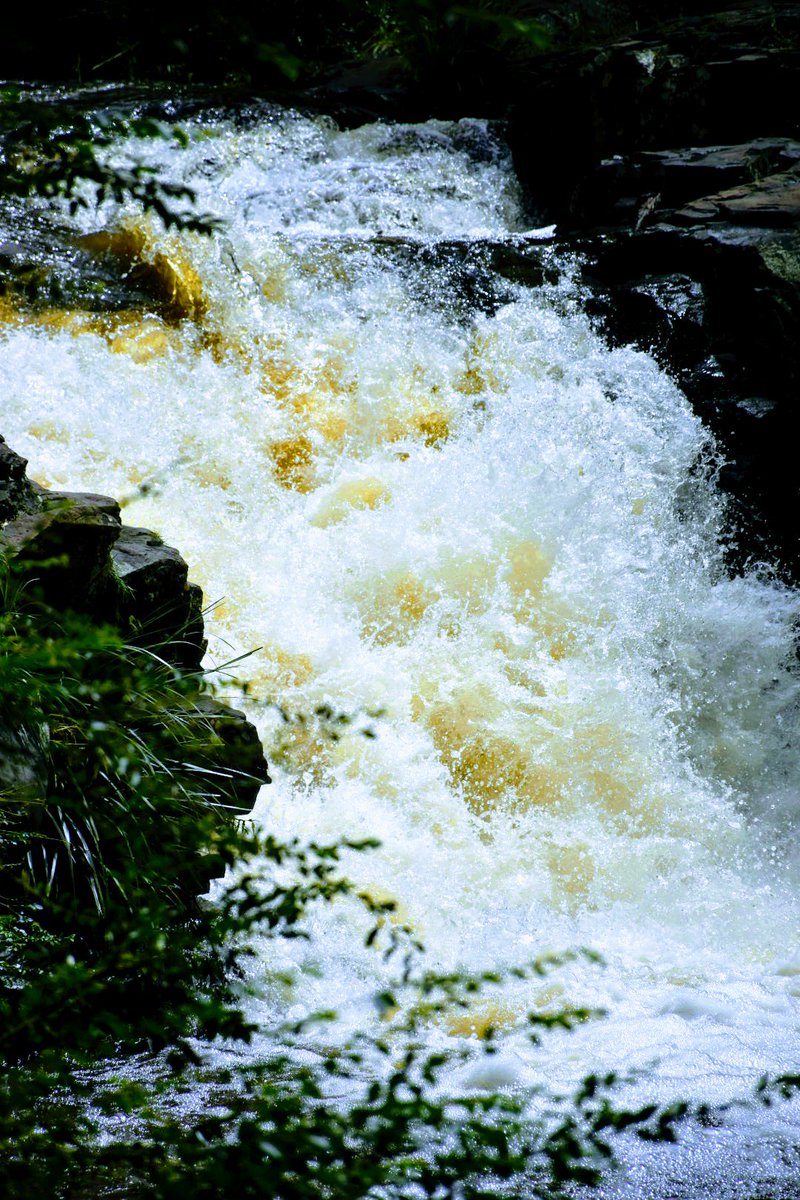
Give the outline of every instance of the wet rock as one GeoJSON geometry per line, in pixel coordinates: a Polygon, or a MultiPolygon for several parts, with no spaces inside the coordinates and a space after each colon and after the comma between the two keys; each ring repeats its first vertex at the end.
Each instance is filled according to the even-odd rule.
{"type": "Polygon", "coordinates": [[[792,575],[800,574],[800,549],[796,518],[800,498],[794,448],[795,400],[800,381],[800,230],[726,224],[715,220],[708,224],[677,225],[661,222],[649,230],[607,232],[576,242],[586,256],[582,272],[594,295],[590,307],[612,340],[646,347],[673,374],[718,439],[726,459],[719,481],[733,499],[739,527],[730,562],[737,567],[752,557],[776,557],[792,575]]]}
{"type": "Polygon", "coordinates": [[[188,581],[188,566],[178,551],[168,545],[152,530],[123,526],[111,552],[111,557],[116,575],[123,585],[119,606],[120,617],[130,625],[133,643],[145,646],[173,665],[190,669],[199,668],[206,646],[203,634],[202,589],[188,581]]]}
{"type": "Polygon", "coordinates": [[[243,713],[207,696],[200,696],[185,710],[196,740],[197,748],[194,757],[192,775],[194,786],[207,787],[210,801],[238,815],[250,812],[256,800],[261,786],[271,781],[261,742],[255,729],[243,713]]]}
{"type": "Polygon", "coordinates": [[[38,511],[41,506],[40,500],[33,484],[28,480],[26,475],[27,461],[12,450],[0,435],[0,526],[22,514],[32,514],[38,511]]]}
{"type": "Polygon", "coordinates": [[[501,134],[500,123],[464,118],[457,121],[442,123],[439,128],[400,124],[385,127],[386,132],[379,149],[395,156],[404,152],[415,153],[433,150],[457,151],[465,154],[475,162],[496,162],[508,157],[508,152],[501,134]]]}
{"type": "Polygon", "coordinates": [[[601,162],[576,189],[571,218],[583,225],[640,227],[690,202],[684,220],[707,220],[716,214],[723,220],[735,210],[726,210],[723,204],[698,209],[694,216],[691,203],[730,189],[742,190],[742,195],[779,192],[797,183],[792,173],[800,164],[800,143],[791,138],[762,138],[735,145],[692,146],[684,148],[643,152],[627,156],[617,155],[601,162]],[[776,176],[773,184],[764,187],[770,175],[776,176]]]}
{"type": "Polygon", "coordinates": [[[800,170],[770,176],[694,200],[673,214],[673,220],[685,224],[726,222],[765,227],[787,227],[800,225],[800,170]]]}
{"type": "MultiPolygon", "coordinates": [[[[584,50],[543,55],[519,87],[509,122],[509,140],[517,169],[542,220],[584,224],[594,219],[584,212],[586,183],[604,160],[611,164],[632,154],[682,147],[721,147],[780,138],[795,139],[800,133],[796,98],[800,91],[800,5],[795,3],[755,4],[678,19],[669,29],[636,39],[584,50]]],[[[705,169],[720,172],[733,167],[723,159],[705,163],[705,169]]],[[[712,190],[745,180],[726,180],[711,185],[712,190]]],[[[703,183],[698,194],[711,189],[703,183]]]]}
{"type": "MultiPolygon", "coordinates": [[[[188,581],[188,567],[181,555],[150,530],[121,526],[119,504],[112,498],[93,494],[49,491],[27,480],[24,461],[0,439],[0,513],[5,522],[0,529],[0,555],[26,564],[26,594],[42,601],[57,614],[73,609],[99,622],[115,624],[132,644],[145,647],[166,662],[196,675],[189,679],[189,695],[179,700],[167,691],[162,701],[185,735],[180,761],[170,765],[172,776],[192,799],[231,815],[250,812],[262,784],[270,781],[258,732],[241,712],[202,694],[201,662],[205,648],[201,589],[188,581]]],[[[27,805],[47,795],[51,767],[46,728],[26,728],[14,718],[13,697],[4,697],[0,723],[0,792],[27,805]]],[[[203,890],[226,866],[215,854],[188,862],[179,889],[188,896],[203,890]]],[[[155,705],[130,715],[146,745],[148,727],[163,724],[164,712],[156,698],[155,705]]],[[[56,618],[52,636],[61,636],[60,621],[56,618]]]]}
{"type": "Polygon", "coordinates": [[[144,229],[129,223],[114,229],[102,230],[81,237],[78,243],[81,249],[121,268],[127,281],[151,299],[151,304],[168,322],[177,323],[185,319],[200,320],[206,312],[207,304],[199,275],[177,249],[170,253],[155,249],[150,238],[144,229]]]}
{"type": "Polygon", "coordinates": [[[8,297],[9,303],[26,313],[59,310],[74,314],[161,310],[163,300],[154,296],[147,280],[133,279],[127,264],[111,255],[100,255],[88,248],[81,248],[73,229],[62,223],[54,212],[11,204],[0,197],[0,296],[8,297]]]}
{"type": "Polygon", "coordinates": [[[30,578],[27,587],[28,593],[37,597],[54,609],[76,611],[100,617],[108,606],[110,594],[115,590],[109,553],[120,532],[119,511],[113,512],[114,501],[95,503],[97,497],[77,495],[50,502],[38,512],[24,514],[7,523],[0,533],[0,553],[30,565],[30,578]]]}
{"type": "Polygon", "coordinates": [[[552,239],[538,234],[531,235],[514,234],[504,238],[454,238],[426,240],[402,235],[379,235],[369,240],[373,248],[402,267],[408,264],[425,269],[414,272],[409,281],[410,289],[428,306],[444,305],[449,315],[471,323],[476,311],[491,315],[501,306],[513,300],[513,292],[505,283],[534,287],[557,282],[560,274],[552,256],[552,239]]]}
{"type": "Polygon", "coordinates": [[[751,557],[775,556],[788,572],[800,576],[800,551],[795,516],[800,498],[793,446],[794,409],[800,381],[800,29],[800,5],[786,1],[768,5],[758,1],[725,10],[682,15],[652,34],[599,47],[542,56],[516,97],[508,129],[513,156],[538,220],[556,221],[559,241],[582,252],[590,308],[611,340],[650,349],[677,380],[716,435],[724,457],[719,479],[730,495],[738,527],[730,563],[737,568],[751,557]]]}
{"type": "Polygon", "coordinates": [[[13,726],[4,719],[0,719],[0,795],[13,802],[34,803],[45,795],[48,783],[47,739],[44,728],[33,730],[13,726]]]}

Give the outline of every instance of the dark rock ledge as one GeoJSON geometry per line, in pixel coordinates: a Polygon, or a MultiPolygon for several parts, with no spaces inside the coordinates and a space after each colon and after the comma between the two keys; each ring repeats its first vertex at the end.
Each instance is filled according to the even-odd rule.
{"type": "Polygon", "coordinates": [[[557,224],[557,240],[581,251],[590,309],[612,342],[637,345],[653,352],[676,379],[718,439],[725,461],[719,480],[731,497],[735,526],[730,555],[734,570],[754,559],[775,558],[789,577],[800,578],[800,479],[796,458],[795,411],[800,390],[800,3],[741,1],[730,8],[698,13],[636,40],[542,57],[519,90],[509,122],[509,137],[519,177],[527,188],[535,220],[557,224]]]}
{"type": "MultiPolygon", "coordinates": [[[[60,612],[71,610],[120,629],[126,641],[158,656],[164,662],[197,679],[197,689],[176,701],[170,696],[170,713],[177,702],[181,711],[174,713],[191,731],[192,755],[188,782],[193,793],[225,811],[244,814],[252,809],[261,785],[269,780],[266,761],[256,730],[242,713],[203,694],[200,667],[205,648],[201,589],[188,581],[188,567],[179,553],[151,531],[122,525],[118,502],[106,496],[49,491],[30,481],[26,473],[27,463],[0,438],[0,556],[18,557],[36,565],[36,587],[44,603],[60,612]]],[[[46,748],[4,722],[0,707],[0,790],[28,782],[34,785],[46,774],[46,748]]]]}

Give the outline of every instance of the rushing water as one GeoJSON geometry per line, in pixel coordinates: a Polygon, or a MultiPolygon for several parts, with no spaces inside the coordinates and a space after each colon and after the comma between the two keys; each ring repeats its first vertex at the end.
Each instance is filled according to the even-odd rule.
{"type": "MultiPolygon", "coordinates": [[[[762,1072],[796,1069],[800,984],[795,734],[799,680],[791,668],[796,596],[766,577],[727,578],[719,545],[725,514],[712,482],[710,438],[675,385],[641,352],[608,349],[583,314],[567,261],[551,263],[539,288],[493,276],[486,246],[548,260],[545,232],[536,251],[505,154],[479,122],[339,132],[328,122],[264,110],[248,120],[197,119],[187,151],[161,152],[164,168],[196,188],[199,206],[224,218],[224,232],[212,239],[163,233],[137,212],[84,213],[82,231],[117,230],[88,244],[157,279],[168,314],[0,311],[2,431],[43,483],[127,496],[126,521],[155,528],[182,550],[211,602],[212,661],[259,648],[238,668],[276,776],[256,810],[266,827],[305,838],[380,837],[381,851],[347,861],[350,876],[377,895],[392,897],[439,967],[512,967],[545,950],[592,946],[607,965],[574,964],[544,984],[510,983],[469,1018],[455,1017],[435,1036],[468,1037],[490,1020],[512,1030],[506,1052],[471,1084],[515,1086],[543,1077],[564,1088],[593,1068],[640,1072],[642,1095],[717,1101],[745,1095],[762,1072]],[[512,1031],[529,1009],[564,1001],[606,1006],[609,1016],[533,1050],[512,1031]]],[[[736,1111],[720,1129],[690,1135],[681,1149],[629,1149],[627,1172],[604,1194],[636,1197],[790,1195],[799,1176],[793,1107],[736,1111]]],[[[347,905],[314,914],[311,943],[269,944],[254,970],[255,1010],[298,1017],[333,1005],[348,1028],[367,1020],[382,962],[360,944],[364,919],[347,905]]]]}

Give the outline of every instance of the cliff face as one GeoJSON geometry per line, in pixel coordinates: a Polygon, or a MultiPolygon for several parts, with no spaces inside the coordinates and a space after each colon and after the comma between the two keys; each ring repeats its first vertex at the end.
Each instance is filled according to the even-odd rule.
{"type": "MultiPolygon", "coordinates": [[[[172,730],[186,730],[185,743],[169,766],[176,787],[191,799],[186,821],[197,807],[219,812],[221,821],[251,811],[261,785],[270,780],[257,732],[241,713],[204,694],[201,667],[204,645],[201,589],[188,581],[188,568],[180,554],[151,531],[122,525],[117,501],[100,495],[49,492],[28,480],[25,461],[0,438],[0,555],[23,583],[27,600],[40,612],[49,638],[64,638],[59,615],[76,614],[98,627],[109,625],[130,655],[154,655],[163,669],[163,693],[131,701],[130,726],[147,749],[149,732],[167,716],[172,730]]],[[[0,792],[40,805],[58,773],[55,744],[46,721],[22,728],[14,720],[14,696],[0,696],[0,792]]],[[[210,862],[187,865],[186,890],[203,889],[220,867],[210,862]]],[[[105,719],[102,699],[93,708],[91,698],[85,707],[85,723],[105,719]]],[[[108,658],[110,672],[118,658],[108,658]]]]}

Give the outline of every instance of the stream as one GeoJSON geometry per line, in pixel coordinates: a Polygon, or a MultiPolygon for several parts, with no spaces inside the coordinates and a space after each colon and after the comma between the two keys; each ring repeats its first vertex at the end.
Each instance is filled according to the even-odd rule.
{"type": "MultiPolygon", "coordinates": [[[[505,147],[481,120],[339,130],[332,121],[260,105],[236,115],[210,111],[186,122],[187,149],[130,139],[114,154],[143,157],[197,192],[196,208],[223,221],[214,237],[165,231],[135,208],[87,208],[69,219],[84,249],[158,292],[160,304],[20,306],[0,297],[1,432],[45,485],[113,494],[125,501],[125,523],[152,528],[181,550],[207,598],[210,667],[248,655],[218,679],[260,729],[274,775],[253,816],[277,835],[322,841],[375,836],[380,850],[346,857],[347,874],[379,899],[390,896],[439,969],[508,970],[546,951],[591,947],[606,965],[576,959],[544,982],[513,980],[431,1030],[431,1039],[477,1038],[490,1023],[508,1031],[501,1055],[464,1068],[468,1086],[517,1088],[542,1080],[568,1090],[591,1069],[631,1074],[630,1095],[718,1103],[749,1095],[759,1075],[797,1069],[800,994],[797,716],[800,680],[793,655],[798,596],[763,567],[732,579],[723,560],[729,518],[713,480],[719,452],[679,389],[646,353],[607,347],[586,316],[572,261],[545,230],[531,230],[505,147]],[[604,1007],[608,1015],[531,1047],[522,1028],[527,1011],[564,1003],[604,1007]]],[[[798,1104],[734,1108],[717,1128],[687,1130],[680,1146],[623,1145],[623,1170],[594,1194],[603,1197],[793,1197],[800,1174],[798,1104]]],[[[266,1022],[336,1008],[336,1038],[373,1020],[372,997],[390,967],[362,944],[368,921],[355,902],[313,911],[310,942],[265,942],[251,968],[251,1013],[266,1022]]]]}

